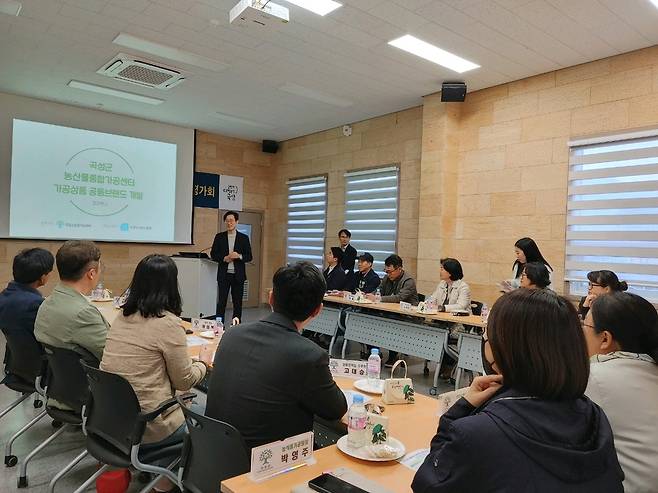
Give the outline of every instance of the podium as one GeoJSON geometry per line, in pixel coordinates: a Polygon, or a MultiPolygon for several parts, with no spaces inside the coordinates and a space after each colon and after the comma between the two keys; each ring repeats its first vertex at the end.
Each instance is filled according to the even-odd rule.
{"type": "Polygon", "coordinates": [[[178,267],[178,280],[180,292],[182,299],[182,312],[181,317],[190,318],[197,318],[214,315],[216,311],[217,295],[218,290],[217,279],[217,263],[209,259],[183,257],[173,255],[172,259],[178,267]]]}

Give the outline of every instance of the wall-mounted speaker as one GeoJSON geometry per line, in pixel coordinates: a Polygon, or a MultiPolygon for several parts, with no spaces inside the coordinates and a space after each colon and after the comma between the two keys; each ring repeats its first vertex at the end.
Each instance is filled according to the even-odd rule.
{"type": "Polygon", "coordinates": [[[445,82],[442,84],[441,97],[441,102],[464,102],[467,90],[466,84],[463,82],[445,82]]]}
{"type": "Polygon", "coordinates": [[[271,140],[263,140],[262,143],[262,152],[267,153],[275,153],[277,152],[279,147],[279,143],[277,141],[271,140]]]}

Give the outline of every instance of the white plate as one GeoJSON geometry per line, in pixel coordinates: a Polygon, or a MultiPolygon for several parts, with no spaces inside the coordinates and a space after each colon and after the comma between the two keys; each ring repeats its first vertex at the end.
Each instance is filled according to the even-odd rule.
{"type": "Polygon", "coordinates": [[[215,332],[212,330],[207,330],[199,333],[198,335],[204,338],[210,339],[214,339],[215,337],[215,332]]]}
{"type": "Polygon", "coordinates": [[[90,301],[95,302],[110,302],[114,301],[114,298],[110,297],[111,298],[106,298],[98,299],[90,298],[90,301]]]}
{"type": "Polygon", "coordinates": [[[368,379],[361,379],[354,382],[354,387],[359,390],[363,392],[380,395],[383,393],[384,380],[378,380],[375,386],[371,386],[368,379]]]}
{"type": "Polygon", "coordinates": [[[386,444],[396,449],[399,452],[395,456],[388,458],[371,457],[366,447],[355,449],[349,446],[347,440],[347,435],[340,437],[337,443],[337,446],[340,451],[352,457],[363,460],[381,462],[397,460],[405,455],[406,451],[404,444],[398,440],[392,437],[388,437],[386,444]]]}

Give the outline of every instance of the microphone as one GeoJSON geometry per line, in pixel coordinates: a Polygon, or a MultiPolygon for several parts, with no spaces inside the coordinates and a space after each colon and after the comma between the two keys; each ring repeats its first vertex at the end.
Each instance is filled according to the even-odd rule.
{"type": "Polygon", "coordinates": [[[199,253],[202,253],[207,251],[211,249],[212,247],[212,245],[200,251],[199,253]]]}

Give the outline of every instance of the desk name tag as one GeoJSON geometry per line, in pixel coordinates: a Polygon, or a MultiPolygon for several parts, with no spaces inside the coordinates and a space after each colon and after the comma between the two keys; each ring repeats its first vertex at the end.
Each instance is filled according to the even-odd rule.
{"type": "Polygon", "coordinates": [[[307,432],[279,441],[253,448],[251,455],[251,461],[250,478],[256,482],[265,480],[278,474],[310,463],[314,463],[313,456],[313,432],[307,432]]]}
{"type": "Polygon", "coordinates": [[[216,332],[217,325],[216,321],[213,320],[194,318],[191,319],[192,330],[197,331],[206,331],[211,330],[216,332]]]}
{"type": "Polygon", "coordinates": [[[329,366],[332,376],[343,377],[358,379],[365,378],[367,375],[367,361],[345,360],[332,358],[329,362],[329,366]]]}
{"type": "Polygon", "coordinates": [[[412,311],[413,309],[412,304],[407,302],[400,301],[400,309],[406,311],[412,311]]]}

